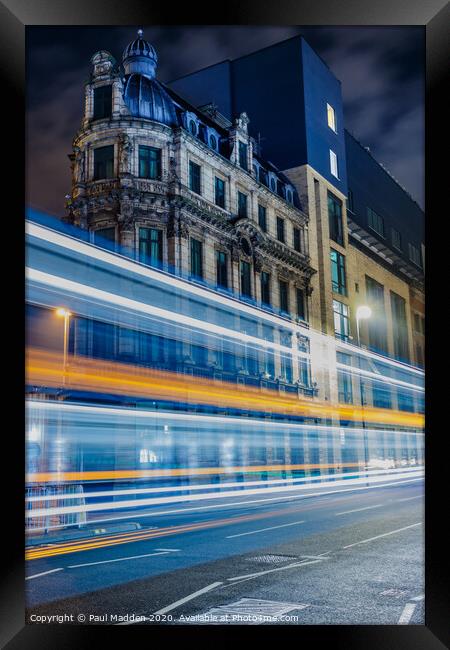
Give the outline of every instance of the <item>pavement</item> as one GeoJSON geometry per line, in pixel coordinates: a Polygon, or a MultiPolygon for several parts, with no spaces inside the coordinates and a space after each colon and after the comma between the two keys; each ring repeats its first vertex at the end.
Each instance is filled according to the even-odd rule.
{"type": "Polygon", "coordinates": [[[97,540],[98,546],[82,548],[75,543],[48,547],[27,562],[27,622],[35,624],[54,623],[61,616],[67,624],[167,624],[171,625],[262,624],[424,624],[424,606],[423,481],[346,490],[338,488],[316,496],[292,495],[288,498],[255,499],[227,499],[217,504],[202,502],[163,509],[139,520],[142,530],[97,540]]]}

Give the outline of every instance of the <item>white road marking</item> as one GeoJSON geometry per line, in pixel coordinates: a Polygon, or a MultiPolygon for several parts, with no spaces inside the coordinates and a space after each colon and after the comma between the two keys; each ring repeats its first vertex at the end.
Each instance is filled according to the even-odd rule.
{"type": "Polygon", "coordinates": [[[153,613],[156,615],[164,614],[193,599],[202,594],[210,591],[219,585],[224,584],[220,581],[211,584],[171,604],[153,613]]]}
{"type": "Polygon", "coordinates": [[[228,536],[226,537],[227,539],[244,536],[276,529],[300,524],[305,523],[305,521],[297,521],[299,522],[294,522],[276,526],[256,530],[242,533],[228,536]]]}
{"type": "Polygon", "coordinates": [[[58,568],[30,576],[28,576],[24,579],[27,580],[28,580],[40,577],[46,575],[61,571],[64,569],[62,568],[58,568]]]}
{"type": "Polygon", "coordinates": [[[378,504],[374,505],[361,508],[335,513],[335,516],[338,516],[348,514],[355,512],[358,512],[370,509],[381,507],[386,504],[378,504]]]}
{"type": "Polygon", "coordinates": [[[148,557],[149,557],[171,553],[169,550],[162,551],[153,553],[135,556],[131,556],[101,561],[74,565],[70,565],[66,568],[75,568],[95,565],[123,561],[148,557]]]}
{"type": "Polygon", "coordinates": [[[345,549],[353,547],[357,545],[364,544],[376,539],[377,539],[397,533],[417,526],[421,526],[423,522],[419,522],[412,525],[407,526],[399,529],[370,538],[348,545],[344,546],[343,549],[345,549]]]}
{"type": "Polygon", "coordinates": [[[410,599],[411,601],[415,601],[418,602],[424,600],[425,596],[423,594],[418,596],[417,596],[410,599]]]}
{"type": "MultiPolygon", "coordinates": [[[[164,614],[193,599],[213,589],[218,586],[224,584],[221,582],[214,582],[206,587],[195,592],[155,612],[154,611],[154,615],[160,615],[164,614]]],[[[116,625],[129,625],[137,623],[142,622],[142,618],[140,621],[124,622],[119,623],[116,625]]],[[[144,620],[149,620],[148,618],[144,618],[144,620]]]]}
{"type": "Polygon", "coordinates": [[[178,552],[181,550],[179,549],[175,549],[161,548],[157,548],[154,550],[159,551],[165,551],[174,552],[178,552]]]}
{"type": "Polygon", "coordinates": [[[400,499],[396,499],[395,502],[403,502],[415,499],[423,499],[424,497],[424,495],[417,495],[419,496],[415,496],[407,498],[400,499]]]}
{"type": "Polygon", "coordinates": [[[410,621],[417,605],[418,604],[416,604],[410,603],[406,604],[398,621],[398,624],[408,624],[410,621]]]}
{"type": "Polygon", "coordinates": [[[236,583],[233,581],[249,579],[270,573],[284,570],[300,566],[304,566],[318,563],[323,561],[323,558],[318,560],[314,560],[309,562],[299,562],[276,568],[250,574],[247,574],[235,577],[230,578],[226,579],[231,582],[236,583]]]}

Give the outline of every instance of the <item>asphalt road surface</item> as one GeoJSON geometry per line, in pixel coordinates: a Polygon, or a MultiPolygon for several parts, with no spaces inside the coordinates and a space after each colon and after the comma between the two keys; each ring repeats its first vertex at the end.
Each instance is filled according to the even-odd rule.
{"type": "Polygon", "coordinates": [[[315,496],[293,495],[283,499],[279,496],[225,499],[211,506],[211,502],[185,503],[179,507],[161,508],[150,516],[133,520],[141,523],[142,530],[99,538],[82,548],[72,541],[37,551],[34,558],[27,561],[27,622],[37,624],[55,623],[60,616],[68,624],[167,624],[171,625],[262,624],[424,624],[424,576],[423,481],[358,489],[327,488],[328,493],[315,496]]]}

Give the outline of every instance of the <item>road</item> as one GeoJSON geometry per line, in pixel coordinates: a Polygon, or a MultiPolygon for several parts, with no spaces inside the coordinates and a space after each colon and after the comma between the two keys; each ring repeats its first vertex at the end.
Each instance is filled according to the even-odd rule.
{"type": "Polygon", "coordinates": [[[206,501],[160,509],[151,516],[140,519],[142,530],[98,538],[80,547],[78,542],[60,544],[35,551],[27,563],[27,623],[52,623],[51,616],[67,616],[67,623],[120,624],[260,623],[299,624],[424,624],[423,481],[415,481],[358,488],[327,487],[326,493],[307,497],[303,495],[229,498],[213,504],[206,501]]]}

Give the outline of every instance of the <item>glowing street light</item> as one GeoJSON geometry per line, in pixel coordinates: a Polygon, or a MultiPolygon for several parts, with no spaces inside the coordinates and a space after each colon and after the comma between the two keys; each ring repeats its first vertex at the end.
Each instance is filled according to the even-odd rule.
{"type": "Polygon", "coordinates": [[[69,321],[72,313],[66,309],[62,307],[56,309],[56,314],[60,317],[64,318],[64,332],[63,355],[63,385],[65,385],[66,377],[66,371],[68,351],[69,325],[69,321]]]}
{"type": "Polygon", "coordinates": [[[367,319],[371,317],[372,313],[372,311],[370,307],[365,305],[362,305],[357,308],[356,312],[356,316],[357,336],[358,346],[360,346],[360,332],[359,321],[362,319],[367,319]]]}

